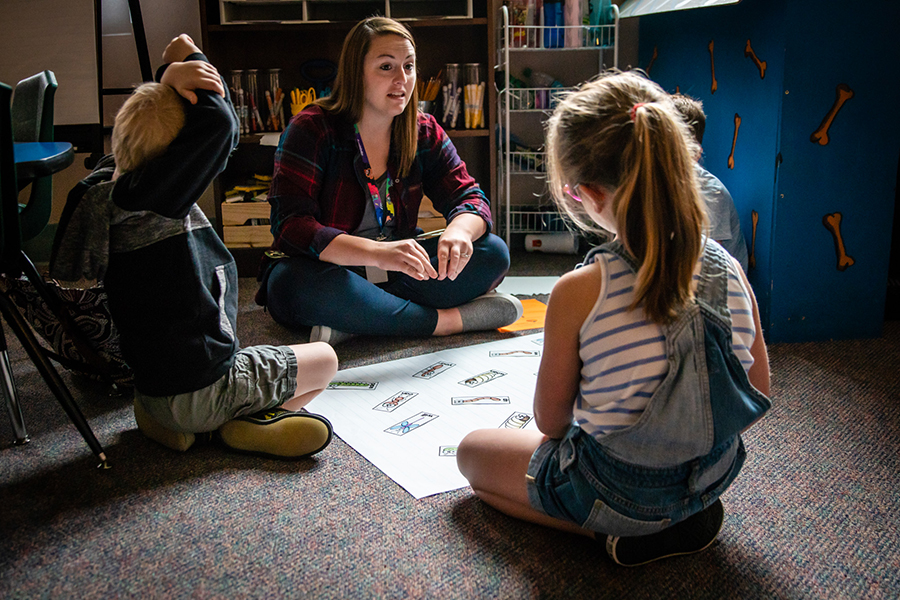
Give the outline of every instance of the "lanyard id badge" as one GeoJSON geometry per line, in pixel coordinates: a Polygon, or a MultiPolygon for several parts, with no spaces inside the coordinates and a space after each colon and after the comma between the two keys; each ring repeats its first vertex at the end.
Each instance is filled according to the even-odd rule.
{"type": "Polygon", "coordinates": [[[354,125],[356,140],[363,163],[364,172],[366,179],[366,189],[375,210],[375,214],[378,225],[382,229],[382,233],[378,239],[379,241],[387,239],[383,232],[384,227],[391,224],[394,216],[394,208],[390,196],[391,175],[388,169],[386,173],[385,192],[383,201],[377,185],[372,176],[371,168],[363,142],[357,125],[354,125]]]}

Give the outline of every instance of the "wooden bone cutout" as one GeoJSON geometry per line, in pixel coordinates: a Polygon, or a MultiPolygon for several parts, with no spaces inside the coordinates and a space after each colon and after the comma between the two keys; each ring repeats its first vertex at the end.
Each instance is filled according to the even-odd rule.
{"type": "Polygon", "coordinates": [[[829,135],[829,130],[838,112],[846,102],[854,96],[854,92],[847,84],[841,83],[836,86],[836,96],[835,101],[818,128],[810,137],[810,141],[823,146],[828,144],[830,140],[829,135]]]}
{"type": "Polygon", "coordinates": [[[751,59],[758,69],[760,74],[761,79],[764,79],[767,66],[767,61],[761,61],[756,55],[751,45],[750,39],[747,39],[744,51],[744,57],[750,57],[751,59]]]}
{"type": "Polygon", "coordinates": [[[842,217],[842,213],[839,212],[831,214],[826,214],[823,218],[823,224],[828,231],[833,235],[837,259],[837,271],[843,271],[854,264],[855,260],[845,252],[846,251],[840,228],[842,217]]]}
{"type": "Polygon", "coordinates": [[[649,62],[645,71],[648,76],[652,67],[654,63],[658,57],[658,47],[654,45],[651,58],[649,62]]]}
{"type": "Polygon", "coordinates": [[[734,117],[734,133],[732,145],[731,152],[728,158],[727,164],[729,169],[734,169],[735,163],[734,156],[736,144],[738,133],[741,123],[741,117],[736,113],[734,117]]]}

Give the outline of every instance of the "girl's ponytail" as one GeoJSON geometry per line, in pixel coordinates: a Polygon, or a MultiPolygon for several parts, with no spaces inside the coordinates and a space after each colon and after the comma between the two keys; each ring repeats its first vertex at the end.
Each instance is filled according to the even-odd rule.
{"type": "Polygon", "coordinates": [[[683,123],[667,102],[640,102],[627,109],[633,125],[633,138],[623,154],[623,172],[615,210],[619,233],[626,248],[637,260],[639,265],[633,308],[642,303],[648,319],[657,323],[668,323],[692,297],[692,280],[694,268],[702,250],[702,235],[705,224],[705,214],[700,204],[689,138],[685,135],[683,123]]]}

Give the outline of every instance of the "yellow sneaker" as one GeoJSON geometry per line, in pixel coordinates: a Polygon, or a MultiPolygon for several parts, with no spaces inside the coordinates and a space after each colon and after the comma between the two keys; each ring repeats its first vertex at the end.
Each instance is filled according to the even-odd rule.
{"type": "Polygon", "coordinates": [[[274,408],[247,416],[239,417],[222,425],[218,430],[220,438],[226,446],[239,452],[279,459],[295,459],[311,455],[322,450],[330,443],[333,433],[331,423],[322,416],[304,412],[295,412],[280,408],[274,408]]]}

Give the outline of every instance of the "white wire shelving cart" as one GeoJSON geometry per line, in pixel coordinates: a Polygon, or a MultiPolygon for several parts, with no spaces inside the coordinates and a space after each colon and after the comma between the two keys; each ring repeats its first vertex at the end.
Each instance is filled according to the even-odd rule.
{"type": "Polygon", "coordinates": [[[537,25],[511,24],[509,6],[501,6],[498,21],[496,70],[503,75],[496,79],[502,88],[498,93],[498,122],[500,129],[498,168],[500,203],[499,228],[508,245],[514,233],[540,233],[567,230],[566,224],[555,209],[548,193],[544,168],[543,123],[562,97],[583,81],[607,68],[618,66],[618,36],[619,18],[618,7],[612,4],[604,25],[544,26],[542,18],[537,25]],[[561,74],[551,87],[535,87],[521,80],[519,75],[524,68],[534,65],[561,74]],[[569,85],[561,85],[558,81],[566,81],[569,85]]]}

